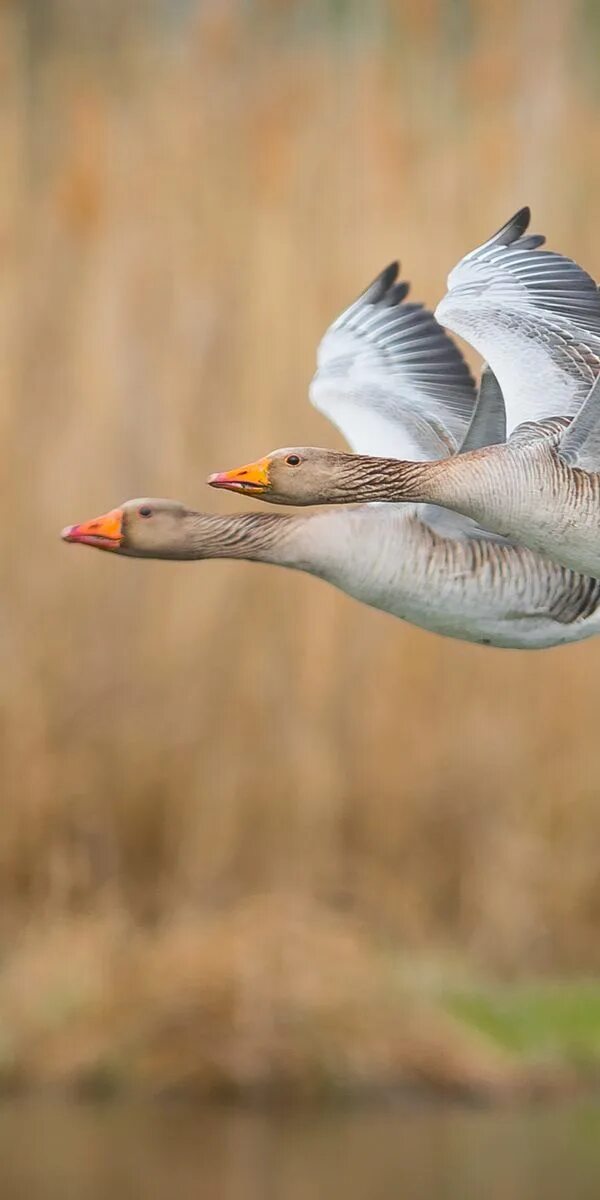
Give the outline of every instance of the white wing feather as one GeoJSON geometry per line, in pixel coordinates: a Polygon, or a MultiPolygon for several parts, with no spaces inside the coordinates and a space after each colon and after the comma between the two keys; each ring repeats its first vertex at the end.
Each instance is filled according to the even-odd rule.
{"type": "Polygon", "coordinates": [[[395,263],[382,272],[368,289],[337,319],[324,336],[318,351],[318,368],[310,387],[311,403],[338,427],[352,448],[360,453],[418,460],[442,458],[456,452],[464,440],[475,409],[476,393],[474,381],[460,351],[428,310],[419,304],[405,302],[409,285],[396,282],[399,264],[395,263]]]}
{"type": "MultiPolygon", "coordinates": [[[[404,302],[409,289],[407,283],[396,283],[398,264],[394,263],[384,270],[363,294],[334,322],[323,338],[318,351],[318,368],[310,387],[311,402],[339,428],[355,452],[417,460],[441,458],[484,443],[486,435],[495,441],[501,440],[505,429],[502,394],[490,370],[483,374],[478,395],[469,369],[457,346],[423,305],[404,302]]],[[[463,516],[432,505],[419,505],[419,516],[442,537],[502,540],[463,516]]],[[[395,505],[381,505],[382,519],[393,516],[395,505]]]]}
{"type": "Polygon", "coordinates": [[[600,369],[600,296],[595,281],[573,261],[558,254],[538,249],[545,239],[539,235],[523,236],[529,222],[529,209],[522,209],[493,237],[465,257],[448,275],[448,292],[435,311],[440,323],[467,339],[487,360],[497,377],[504,396],[509,434],[521,422],[559,415],[572,415],[578,410],[600,369]]]}

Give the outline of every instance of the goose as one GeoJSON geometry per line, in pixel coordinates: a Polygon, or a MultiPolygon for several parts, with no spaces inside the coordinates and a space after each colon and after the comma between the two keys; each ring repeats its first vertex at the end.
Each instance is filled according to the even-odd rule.
{"type": "Polygon", "coordinates": [[[172,560],[239,559],[288,567],[317,576],[366,604],[447,636],[504,648],[544,648],[584,639],[599,631],[600,582],[545,561],[525,548],[473,538],[446,538],[416,516],[405,517],[401,506],[368,505],[296,515],[261,513],[222,515],[195,511],[172,499],[144,498],[129,501],[95,519],[66,527],[61,535],[66,542],[83,544],[126,557],[172,560]]]}
{"type": "Polygon", "coordinates": [[[332,452],[304,449],[275,452],[270,463],[251,464],[243,476],[248,490],[253,468],[257,495],[292,504],[378,501],[438,504],[457,512],[572,569],[600,577],[600,294],[595,283],[577,264],[554,253],[539,252],[540,238],[530,238],[528,248],[518,250],[513,243],[526,218],[521,212],[485,245],[467,256],[449,276],[450,291],[435,311],[458,332],[469,336],[493,364],[506,389],[504,393],[490,367],[484,369],[481,402],[489,426],[477,449],[436,462],[399,462],[392,458],[332,457],[332,452]],[[504,414],[524,412],[532,416],[515,427],[506,442],[503,429],[504,414]],[[521,359],[526,364],[521,385],[514,369],[521,359]],[[291,473],[289,463],[304,469],[291,473]],[[551,415],[535,419],[540,411],[551,415]]]}
{"type": "MultiPolygon", "coordinates": [[[[63,530],[63,539],[125,556],[161,559],[236,558],[287,566],[322,578],[360,601],[439,634],[505,648],[540,648],[576,641],[596,633],[600,627],[600,583],[539,558],[534,552],[491,535],[471,521],[435,506],[366,504],[293,515],[254,513],[225,516],[198,512],[172,500],[144,498],[128,501],[103,516],[63,530]]],[[[487,444],[494,436],[503,437],[503,407],[491,373],[483,374],[478,399],[474,382],[460,351],[426,308],[407,301],[408,285],[398,281],[398,263],[388,266],[327,331],[319,348],[317,373],[311,386],[311,401],[337,424],[353,448],[369,455],[388,453],[405,458],[409,455],[432,460],[487,444]],[[495,402],[499,417],[490,420],[495,402]]],[[[241,478],[235,489],[248,490],[241,478]]]]}

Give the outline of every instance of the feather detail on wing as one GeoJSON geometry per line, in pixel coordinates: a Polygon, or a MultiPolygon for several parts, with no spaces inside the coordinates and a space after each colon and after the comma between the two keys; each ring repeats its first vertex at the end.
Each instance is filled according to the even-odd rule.
{"type": "Polygon", "coordinates": [[[600,377],[599,375],[580,410],[563,435],[559,444],[559,453],[564,462],[571,466],[594,473],[600,472],[600,377]]]}
{"type": "Polygon", "coordinates": [[[527,421],[518,425],[510,435],[508,440],[511,445],[522,446],[529,446],[533,441],[545,440],[550,442],[558,448],[561,439],[571,423],[572,418],[564,417],[542,418],[538,421],[527,421]]]}
{"type": "Polygon", "coordinates": [[[542,235],[524,235],[529,222],[529,209],[522,209],[488,241],[464,257],[448,276],[448,292],[438,306],[436,316],[443,325],[466,338],[487,360],[496,374],[504,396],[509,432],[522,422],[557,415],[573,415],[580,406],[600,368],[600,294],[593,278],[573,261],[557,253],[538,249],[544,242],[542,235]]]}
{"type": "Polygon", "coordinates": [[[409,284],[396,282],[399,268],[396,262],[386,268],[351,306],[343,312],[325,334],[318,351],[318,368],[310,387],[311,403],[338,427],[353,449],[362,453],[418,460],[442,458],[457,451],[469,429],[476,402],[475,384],[465,360],[456,345],[423,305],[406,301],[409,284]]]}

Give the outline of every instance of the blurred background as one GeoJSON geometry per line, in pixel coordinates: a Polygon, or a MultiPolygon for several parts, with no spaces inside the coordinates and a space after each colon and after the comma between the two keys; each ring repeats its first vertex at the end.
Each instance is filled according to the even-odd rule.
{"type": "Polygon", "coordinates": [[[230,512],[236,504],[204,487],[206,473],[248,461],[281,444],[343,444],[306,400],[318,341],[330,320],[396,255],[415,298],[436,305],[450,267],[525,202],[533,208],[532,228],[599,277],[600,4],[595,0],[151,0],[142,3],[5,0],[0,9],[1,473],[4,548],[1,610],[0,1079],[5,1086],[56,1083],[91,1090],[191,1091],[203,1096],[324,1095],[412,1085],[485,1095],[533,1085],[525,1062],[595,1065],[600,1054],[600,955],[598,642],[531,653],[480,648],[442,639],[360,606],[315,579],[241,563],[143,564],[64,547],[57,531],[139,494],[174,496],[197,508],[230,512]]]}

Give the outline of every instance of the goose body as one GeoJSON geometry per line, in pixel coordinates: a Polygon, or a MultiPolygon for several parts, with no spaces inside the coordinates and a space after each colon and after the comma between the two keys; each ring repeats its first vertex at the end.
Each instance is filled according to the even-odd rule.
{"type": "Polygon", "coordinates": [[[321,546],[321,560],[318,564],[307,555],[302,568],[324,579],[361,602],[439,634],[481,644],[506,648],[539,649],[582,639],[600,631],[600,583],[543,560],[525,548],[477,538],[444,537],[433,529],[413,510],[404,515],[396,506],[384,522],[379,507],[371,505],[319,515],[307,529],[310,541],[321,546]]]}
{"type": "MultiPolygon", "coordinates": [[[[378,461],[345,456],[335,462],[326,451],[327,483],[321,495],[314,491],[316,459],[311,457],[313,502],[388,501],[441,506],[514,543],[523,545],[571,569],[600,578],[600,293],[592,278],[575,263],[559,255],[539,250],[542,238],[524,236],[525,216],[519,213],[486,244],[466,257],[449,276],[450,290],[436,312],[486,354],[491,363],[484,373],[479,401],[461,452],[436,461],[402,462],[387,456],[378,461]],[[511,427],[511,415],[522,418],[505,441],[506,429],[511,427]]],[[[287,491],[287,501],[298,502],[293,490],[287,491]]],[[[268,499],[278,499],[271,486],[268,499]]]]}
{"type": "MultiPolygon", "coordinates": [[[[376,474],[380,484],[373,480],[366,489],[373,498],[397,503],[401,499],[414,504],[415,499],[443,506],[467,516],[502,536],[512,539],[563,565],[592,576],[600,577],[600,377],[575,420],[556,418],[519,425],[507,444],[493,446],[435,463],[401,463],[394,460],[381,460],[376,474]]],[[[354,499],[365,499],[365,489],[357,485],[354,499]]]]}
{"type": "Polygon", "coordinates": [[[195,512],[176,502],[160,499],[131,500],[104,516],[63,530],[65,541],[87,544],[128,557],[174,560],[239,559],[297,569],[324,580],[366,604],[443,635],[508,648],[541,648],[583,639],[600,630],[600,583],[543,561],[531,551],[488,540],[445,538],[428,527],[408,506],[366,505],[292,516],[253,513],[225,516],[195,512]]]}

